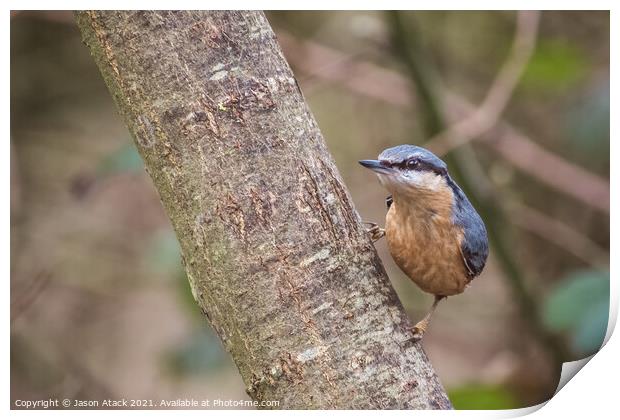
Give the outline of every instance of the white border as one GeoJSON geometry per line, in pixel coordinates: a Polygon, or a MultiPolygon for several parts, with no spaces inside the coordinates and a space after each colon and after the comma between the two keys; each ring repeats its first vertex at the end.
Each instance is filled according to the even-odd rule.
{"type": "Polygon", "coordinates": [[[423,1],[387,0],[379,2],[346,0],[334,1],[324,0],[302,1],[267,0],[259,1],[236,0],[214,1],[179,0],[174,2],[158,0],[148,1],[113,0],[107,1],[80,1],[74,0],[49,2],[38,0],[27,0],[19,2],[10,2],[6,7],[15,9],[28,10],[46,10],[107,9],[200,9],[225,10],[229,9],[292,10],[375,10],[379,9],[428,10],[515,10],[523,9],[548,10],[608,10],[613,9],[614,2],[610,0],[597,0],[581,1],[569,0],[561,1],[541,0],[537,1],[529,0],[505,0],[501,2],[486,0],[469,1],[455,0],[423,1]]]}
{"type": "MultiPolygon", "coordinates": [[[[364,9],[373,10],[379,7],[386,9],[408,9],[427,10],[450,9],[461,10],[465,9],[492,10],[534,9],[591,10],[611,10],[611,73],[618,69],[618,20],[617,2],[598,0],[590,0],[586,2],[568,1],[518,1],[510,0],[501,2],[491,1],[420,1],[414,2],[385,0],[381,2],[339,1],[288,2],[280,1],[253,2],[232,0],[224,2],[178,0],[174,2],[152,1],[113,1],[74,1],[54,2],[36,1],[6,2],[2,35],[3,57],[9,58],[10,21],[8,10],[13,9],[43,9],[60,10],[89,8],[100,9],[126,9],[130,8],[157,9],[216,9],[225,4],[227,9],[312,10],[364,9]]],[[[618,357],[620,346],[616,337],[610,335],[617,320],[618,308],[618,279],[611,275],[611,316],[606,345],[559,393],[546,404],[528,409],[497,411],[412,412],[404,411],[385,411],[382,416],[419,419],[444,417],[475,418],[509,418],[529,414],[534,419],[610,418],[612,414],[618,412],[616,404],[617,392],[615,386],[619,371],[618,357]]],[[[3,116],[5,131],[1,168],[5,180],[2,184],[2,194],[7,200],[1,210],[5,221],[9,220],[10,210],[8,205],[10,172],[9,122],[10,100],[9,90],[10,82],[9,66],[2,67],[3,75],[3,116]]],[[[3,336],[9,338],[9,328],[10,226],[5,222],[1,253],[6,273],[5,280],[3,336]]],[[[291,415],[283,411],[264,412],[258,411],[222,411],[206,413],[199,411],[175,411],[174,416],[202,418],[206,415],[229,419],[242,415],[263,418],[291,415]]],[[[81,417],[106,418],[110,416],[110,412],[104,411],[11,411],[10,416],[25,418],[41,415],[51,418],[81,417]]],[[[4,407],[8,412],[10,392],[9,345],[0,346],[4,362],[2,386],[6,398],[4,407]]],[[[616,240],[618,236],[618,224],[612,216],[611,231],[611,272],[615,273],[619,255],[616,240]]],[[[377,413],[370,411],[330,411],[329,416],[360,419],[375,417],[377,413]]],[[[137,418],[167,418],[171,413],[163,411],[132,412],[117,412],[137,418]]],[[[611,158],[613,163],[617,155],[617,124],[613,118],[611,124],[611,158]]],[[[618,94],[615,79],[617,75],[613,73],[611,87],[611,114],[615,115],[618,94]]],[[[321,414],[313,411],[297,411],[294,415],[302,419],[321,414]]],[[[611,189],[611,206],[613,215],[618,203],[618,194],[611,189]]],[[[617,185],[618,170],[611,164],[611,185],[617,185]]]]}

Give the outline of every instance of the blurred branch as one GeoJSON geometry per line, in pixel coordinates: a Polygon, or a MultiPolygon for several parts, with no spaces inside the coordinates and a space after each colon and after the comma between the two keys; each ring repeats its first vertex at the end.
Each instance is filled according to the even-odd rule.
{"type": "Polygon", "coordinates": [[[302,71],[306,77],[303,81],[305,90],[307,80],[314,77],[336,83],[358,94],[398,106],[411,106],[410,82],[400,74],[391,70],[382,68],[372,63],[354,59],[354,55],[344,53],[312,41],[298,39],[284,31],[278,29],[277,34],[278,41],[291,65],[302,71]],[[339,65],[330,65],[337,62],[339,65]]]}
{"type": "Polygon", "coordinates": [[[51,273],[46,270],[41,270],[27,288],[27,290],[13,300],[10,305],[11,312],[10,321],[11,324],[28,310],[49,284],[51,279],[51,273]]]}
{"type": "Polygon", "coordinates": [[[540,11],[518,11],[517,16],[517,27],[510,53],[508,58],[502,66],[491,86],[482,104],[466,118],[451,126],[441,133],[430,139],[424,146],[430,150],[440,155],[445,154],[457,147],[478,137],[496,125],[500,117],[507,105],[535,49],[540,17],[540,11]]]}
{"type": "MultiPolygon", "coordinates": [[[[483,134],[480,143],[489,147],[517,168],[546,185],[587,205],[605,213],[609,213],[609,182],[603,178],[580,167],[546,150],[507,123],[501,121],[497,126],[483,134]]],[[[278,31],[278,39],[290,63],[305,74],[318,77],[328,81],[337,83],[355,93],[401,107],[412,106],[413,88],[410,81],[399,73],[368,62],[346,59],[346,54],[312,41],[299,40],[283,31],[278,31]],[[340,62],[346,65],[324,67],[326,62],[340,62]]],[[[438,86],[438,94],[442,99],[446,115],[452,120],[461,119],[474,112],[474,106],[464,98],[438,86]]]]}
{"type": "Polygon", "coordinates": [[[562,192],[598,210],[608,214],[610,210],[610,187],[609,182],[598,175],[588,171],[545,149],[538,144],[505,123],[498,131],[490,132],[483,136],[485,143],[492,147],[494,151],[517,168],[558,191],[562,192]]]}
{"type": "Polygon", "coordinates": [[[591,265],[597,267],[608,267],[609,263],[609,253],[593,241],[569,225],[547,215],[534,208],[518,203],[513,203],[508,206],[511,210],[511,219],[513,223],[526,230],[548,241],[569,252],[574,256],[591,265]]]}
{"type": "Polygon", "coordinates": [[[403,22],[403,13],[396,11],[389,11],[387,14],[392,46],[397,59],[403,63],[415,88],[415,98],[418,106],[417,113],[423,113],[423,126],[424,134],[428,139],[436,135],[445,129],[444,117],[441,111],[441,98],[434,92],[434,88],[437,84],[431,72],[422,48],[415,26],[411,25],[405,26],[403,22]]]}
{"type": "Polygon", "coordinates": [[[609,267],[609,253],[585,235],[559,220],[548,216],[537,210],[502,195],[493,185],[483,168],[478,158],[469,145],[464,144],[459,151],[459,156],[464,155],[460,162],[477,194],[488,200],[493,200],[501,209],[509,214],[512,223],[563,249],[586,263],[595,267],[609,267]]]}
{"type": "MultiPolygon", "coordinates": [[[[487,225],[489,238],[494,251],[494,255],[504,271],[523,318],[536,338],[542,343],[549,352],[554,361],[554,366],[559,369],[567,358],[563,346],[551,332],[547,331],[541,321],[538,303],[534,296],[527,290],[524,277],[520,268],[514,259],[512,252],[512,240],[508,236],[507,227],[509,223],[500,206],[493,200],[494,195],[481,194],[465,169],[467,161],[462,154],[449,154],[444,157],[453,174],[478,210],[487,225]]],[[[430,79],[418,76],[430,73],[430,69],[420,67],[425,65],[424,61],[415,59],[422,55],[418,42],[412,39],[412,34],[408,32],[412,25],[404,25],[402,14],[396,11],[390,11],[387,16],[392,33],[395,55],[402,60],[410,74],[418,93],[417,97],[419,106],[426,108],[426,113],[432,116],[433,125],[427,125],[426,136],[431,137],[446,129],[441,112],[438,106],[437,94],[433,91],[434,87],[430,79]]]]}

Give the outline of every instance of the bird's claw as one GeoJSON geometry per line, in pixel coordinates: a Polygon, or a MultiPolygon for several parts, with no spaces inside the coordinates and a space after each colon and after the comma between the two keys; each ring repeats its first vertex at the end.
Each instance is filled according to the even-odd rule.
{"type": "Polygon", "coordinates": [[[424,335],[425,331],[426,330],[422,328],[416,325],[416,326],[410,328],[409,330],[411,333],[411,337],[404,340],[402,344],[406,346],[410,346],[421,341],[424,335]]]}
{"type": "MultiPolygon", "coordinates": [[[[411,328],[412,336],[412,341],[417,342],[421,340],[429,326],[430,317],[431,312],[427,316],[411,328]]],[[[438,302],[441,298],[435,301],[438,302]]]]}
{"type": "Polygon", "coordinates": [[[411,329],[412,335],[411,342],[416,342],[420,341],[423,337],[426,330],[422,328],[417,326],[415,326],[411,329]]]}
{"type": "Polygon", "coordinates": [[[382,238],[385,234],[385,229],[380,228],[376,223],[370,222],[364,222],[362,223],[369,226],[366,231],[370,234],[370,237],[373,242],[375,242],[382,238]]]}

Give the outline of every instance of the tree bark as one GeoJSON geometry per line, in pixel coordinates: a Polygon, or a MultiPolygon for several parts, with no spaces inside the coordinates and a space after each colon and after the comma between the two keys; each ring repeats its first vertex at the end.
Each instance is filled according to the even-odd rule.
{"type": "Polygon", "coordinates": [[[234,359],[250,395],[255,401],[278,400],[281,408],[390,408],[443,409],[451,406],[420,344],[409,341],[411,324],[367,235],[301,92],[264,15],[259,12],[192,12],[79,12],[76,20],[143,158],[178,237],[188,278],[196,301],[234,359]]]}

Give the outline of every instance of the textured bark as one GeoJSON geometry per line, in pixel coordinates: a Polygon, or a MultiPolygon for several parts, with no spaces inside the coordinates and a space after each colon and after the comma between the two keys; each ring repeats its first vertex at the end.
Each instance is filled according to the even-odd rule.
{"type": "Polygon", "coordinates": [[[194,297],[236,363],[250,395],[255,400],[279,400],[281,408],[450,408],[450,404],[420,345],[411,343],[410,323],[369,240],[320,133],[270,27],[262,12],[81,12],[76,15],[81,31],[131,132],[178,237],[194,297]]]}

